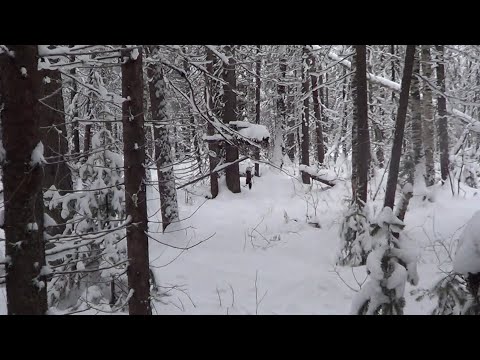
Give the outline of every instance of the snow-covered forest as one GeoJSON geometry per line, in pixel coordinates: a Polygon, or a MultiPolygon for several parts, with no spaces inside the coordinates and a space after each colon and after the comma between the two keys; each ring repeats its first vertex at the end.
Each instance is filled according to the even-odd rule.
{"type": "Polygon", "coordinates": [[[480,315],[480,46],[467,45],[0,45],[0,314],[95,315],[242,314],[480,315]]]}

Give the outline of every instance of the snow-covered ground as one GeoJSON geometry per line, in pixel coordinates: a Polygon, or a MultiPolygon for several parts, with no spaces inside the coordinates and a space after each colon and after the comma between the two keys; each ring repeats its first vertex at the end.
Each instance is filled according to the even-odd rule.
{"type": "MultiPolygon", "coordinates": [[[[345,209],[350,187],[350,182],[341,182],[332,188],[315,183],[311,190],[290,177],[262,165],[262,176],[254,179],[253,190],[243,187],[241,194],[231,194],[222,181],[219,197],[206,201],[203,195],[208,189],[208,183],[193,189],[199,195],[186,197],[182,190],[179,194],[182,221],[168,234],[157,234],[160,241],[180,247],[194,244],[214,234],[212,238],[187,251],[173,249],[157,243],[151,242],[151,263],[161,284],[170,296],[162,298],[163,303],[155,303],[154,314],[349,314],[352,298],[366,279],[365,267],[345,268],[335,267],[335,257],[339,243],[338,230],[345,209]],[[307,224],[316,218],[322,228],[307,224]]],[[[417,287],[406,285],[406,314],[428,314],[434,306],[434,300],[415,301],[410,291],[416,288],[428,288],[447,271],[451,270],[457,240],[467,222],[480,207],[480,194],[476,196],[476,190],[464,187],[454,198],[449,186],[435,189],[434,203],[414,196],[406,217],[405,236],[418,246],[420,255],[418,270],[420,281],[417,287]]],[[[378,212],[381,208],[386,177],[372,207],[378,212]]],[[[372,182],[370,199],[375,193],[383,171],[372,182]]],[[[158,204],[150,201],[150,214],[158,210],[158,204]]]]}
{"type": "MultiPolygon", "coordinates": [[[[224,178],[220,179],[220,193],[215,200],[204,198],[209,188],[208,179],[203,183],[178,192],[178,199],[182,221],[169,227],[166,234],[161,233],[161,224],[153,222],[149,223],[149,232],[160,242],[182,248],[207,240],[187,250],[175,249],[150,240],[150,260],[157,279],[166,295],[154,303],[153,314],[349,314],[353,297],[366,278],[365,267],[343,268],[335,266],[335,258],[339,242],[338,232],[350,191],[350,183],[341,180],[332,188],[315,182],[311,188],[277,170],[261,165],[261,177],[253,179],[253,188],[243,187],[241,194],[232,194],[225,187],[224,178]]],[[[447,185],[434,191],[434,203],[416,196],[412,200],[405,220],[406,226],[404,233],[420,250],[418,270],[420,281],[418,287],[406,286],[406,314],[428,314],[434,305],[434,300],[415,301],[409,292],[415,288],[428,288],[442,276],[442,271],[451,269],[457,241],[465,225],[475,212],[480,210],[480,194],[464,185],[459,195],[452,196],[451,188],[447,185]]],[[[160,221],[158,193],[150,186],[149,191],[149,212],[152,221],[160,221]]],[[[385,178],[372,206],[378,213],[383,202],[385,178]]],[[[378,172],[370,186],[370,199],[375,194],[383,172],[378,172]]],[[[0,314],[6,314],[6,299],[5,288],[0,288],[0,314]]],[[[153,181],[157,175],[152,172],[153,181]]]]}

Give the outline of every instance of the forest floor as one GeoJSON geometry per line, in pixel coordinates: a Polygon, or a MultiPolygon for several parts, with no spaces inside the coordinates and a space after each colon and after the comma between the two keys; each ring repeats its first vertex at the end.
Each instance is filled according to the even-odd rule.
{"type": "MultiPolygon", "coordinates": [[[[181,222],[170,225],[165,234],[161,233],[161,224],[150,222],[149,233],[163,244],[150,240],[150,262],[163,296],[153,303],[153,314],[348,314],[354,296],[366,279],[365,266],[355,268],[334,266],[339,245],[339,227],[348,205],[350,181],[340,181],[332,188],[316,182],[309,188],[294,178],[261,164],[261,177],[254,177],[252,190],[245,186],[245,178],[241,178],[243,191],[239,194],[232,194],[226,189],[224,177],[220,179],[220,191],[217,199],[209,200],[204,196],[209,193],[208,181],[178,191],[181,222]],[[181,248],[199,244],[187,250],[175,249],[164,244],[168,244],[181,248]],[[320,228],[308,223],[318,223],[320,228]]],[[[419,250],[418,273],[421,281],[414,287],[408,284],[405,290],[406,302],[405,314],[430,314],[436,300],[424,299],[418,303],[410,293],[414,288],[429,288],[451,268],[457,241],[466,223],[480,207],[480,194],[465,185],[461,186],[460,193],[452,196],[450,184],[434,189],[433,202],[414,195],[407,213],[404,234],[419,250]]],[[[381,186],[375,201],[371,202],[371,208],[378,213],[381,209],[386,178],[380,183],[383,170],[372,179],[369,194],[370,200],[381,186]]],[[[151,186],[148,193],[150,221],[160,221],[158,192],[151,186]]],[[[6,294],[4,286],[0,290],[0,314],[6,314],[6,294]]],[[[286,168],[293,174],[299,171],[286,168]]],[[[152,171],[153,181],[157,175],[152,171]]]]}
{"type": "MultiPolygon", "coordinates": [[[[170,295],[154,305],[155,314],[349,314],[353,297],[365,281],[367,274],[364,266],[355,268],[334,266],[339,245],[339,227],[347,207],[351,184],[347,181],[341,181],[333,188],[314,182],[312,187],[305,186],[290,176],[262,165],[260,178],[255,177],[253,188],[243,187],[240,194],[231,194],[220,179],[220,193],[216,199],[205,201],[204,193],[208,193],[208,183],[193,190],[199,195],[187,195],[180,189],[178,196],[183,221],[165,235],[157,234],[160,241],[180,247],[194,244],[214,234],[210,239],[187,251],[172,249],[154,242],[151,243],[151,262],[161,286],[170,295]],[[322,228],[307,224],[316,220],[322,228]]],[[[420,196],[413,196],[406,217],[404,235],[419,251],[418,273],[420,278],[418,286],[414,287],[407,283],[405,314],[429,314],[437,301],[426,298],[418,303],[410,292],[416,288],[428,289],[451,269],[457,241],[466,223],[480,207],[480,196],[475,189],[461,186],[459,195],[452,196],[450,184],[440,187],[436,185],[431,195],[433,201],[425,200],[420,196]]],[[[383,170],[371,180],[370,200],[380,184],[381,188],[371,206],[376,214],[381,210],[386,178],[381,181],[383,170]]],[[[152,201],[149,209],[152,214],[159,208],[152,201]]]]}

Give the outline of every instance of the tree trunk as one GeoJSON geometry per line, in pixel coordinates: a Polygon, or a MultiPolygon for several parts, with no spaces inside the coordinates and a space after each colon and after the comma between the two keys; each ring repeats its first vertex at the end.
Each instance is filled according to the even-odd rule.
{"type": "MultiPolygon", "coordinates": [[[[76,104],[77,86],[77,82],[74,80],[72,80],[72,90],[70,94],[70,99],[73,107],[72,116],[72,130],[74,151],[72,152],[77,156],[80,152],[80,146],[79,127],[79,123],[77,119],[79,114],[76,104]]],[[[76,69],[72,68],[69,73],[75,78],[76,73],[76,69]]]]}
{"type": "MultiPolygon", "coordinates": [[[[424,82],[423,85],[423,136],[425,156],[425,173],[426,185],[430,186],[434,185],[435,181],[434,152],[435,152],[434,137],[435,130],[434,127],[434,115],[432,95],[432,91],[429,85],[424,82]]],[[[422,75],[428,80],[432,80],[431,56],[430,49],[430,45],[422,45],[422,75]]]]}
{"type": "Polygon", "coordinates": [[[142,53],[142,49],[138,49],[135,57],[133,51],[123,51],[122,56],[123,60],[121,68],[122,72],[122,98],[131,99],[122,103],[123,134],[125,167],[125,190],[126,212],[131,219],[130,224],[127,228],[127,250],[129,261],[127,273],[129,288],[134,291],[129,301],[129,314],[134,315],[151,315],[150,299],[148,239],[147,234],[147,210],[144,161],[145,163],[145,144],[144,127],[142,53]]]}
{"type": "MultiPolygon", "coordinates": [[[[208,146],[209,148],[209,153],[210,179],[211,195],[214,199],[218,194],[218,174],[213,172],[219,162],[219,150],[218,143],[214,142],[209,142],[208,146]]],[[[205,78],[205,100],[208,109],[207,114],[212,121],[213,117],[212,115],[214,112],[214,104],[213,97],[215,92],[214,81],[206,73],[205,78]]],[[[206,67],[208,74],[213,75],[214,73],[214,68],[213,63],[215,60],[213,53],[208,48],[206,57],[207,63],[206,67]]],[[[209,122],[207,125],[207,135],[211,136],[215,134],[215,128],[209,122]]]]}
{"type": "MultiPolygon", "coordinates": [[[[261,112],[261,54],[260,56],[261,49],[261,45],[257,45],[256,75],[255,102],[255,112],[256,116],[255,121],[256,124],[260,124],[261,112]]],[[[254,154],[254,160],[260,160],[260,149],[256,147],[254,154]]],[[[259,167],[259,163],[255,161],[255,176],[260,177],[259,167]]],[[[282,132],[282,145],[283,143],[283,130],[282,132]]],[[[283,148],[282,153],[283,155],[283,148]]]]}
{"type": "MultiPolygon", "coordinates": [[[[309,51],[306,45],[303,49],[302,68],[302,95],[304,96],[302,116],[301,137],[300,141],[301,145],[301,164],[304,165],[309,166],[309,98],[308,94],[310,90],[309,87],[310,83],[309,74],[310,67],[309,60],[309,51]]],[[[305,184],[310,184],[310,177],[308,173],[302,170],[302,182],[305,184]]]]}
{"type": "Polygon", "coordinates": [[[370,160],[370,140],[368,124],[368,105],[367,82],[367,68],[366,45],[355,45],[354,66],[355,70],[354,83],[352,87],[352,96],[354,104],[353,110],[354,126],[357,138],[355,142],[352,142],[352,146],[357,148],[355,157],[352,156],[352,161],[356,162],[356,169],[357,173],[355,178],[356,182],[354,189],[354,199],[360,208],[367,200],[368,173],[370,160]]]}
{"type": "Polygon", "coordinates": [[[420,57],[419,59],[420,49],[417,49],[415,55],[413,69],[413,76],[411,82],[411,99],[412,121],[412,134],[413,156],[413,162],[415,167],[415,171],[418,171],[418,165],[424,162],[423,143],[422,128],[421,99],[420,96],[420,82],[417,75],[420,75],[420,57]]]}
{"type": "Polygon", "coordinates": [[[437,55],[437,65],[436,67],[437,83],[438,88],[441,93],[437,98],[437,106],[439,119],[437,124],[439,140],[440,156],[441,177],[444,182],[447,178],[449,173],[449,141],[448,134],[447,115],[446,100],[445,96],[446,92],[445,76],[444,53],[444,45],[436,45],[437,55]]]}
{"type": "Polygon", "coordinates": [[[91,149],[91,129],[92,125],[91,124],[87,124],[85,125],[84,144],[84,149],[83,151],[85,156],[88,156],[88,153],[91,149]]]}
{"type": "Polygon", "coordinates": [[[285,86],[287,64],[285,46],[282,45],[280,49],[280,58],[279,63],[280,79],[277,85],[277,91],[278,97],[276,105],[277,105],[277,115],[275,119],[275,130],[274,147],[272,161],[275,165],[281,168],[283,165],[283,159],[285,148],[283,137],[286,123],[286,84],[285,86]]]}
{"type": "Polygon", "coordinates": [[[147,69],[148,78],[152,80],[149,83],[149,89],[152,118],[154,126],[155,156],[157,171],[163,231],[167,228],[168,225],[179,220],[179,215],[173,163],[171,155],[171,146],[168,134],[168,128],[165,124],[168,120],[166,112],[165,87],[165,83],[161,66],[150,64],[147,69]]]}
{"type": "MultiPolygon", "coordinates": [[[[43,190],[46,191],[53,185],[59,192],[62,195],[72,190],[72,183],[71,172],[64,157],[68,152],[67,134],[64,113],[64,103],[62,93],[62,81],[60,72],[57,70],[41,70],[39,73],[41,83],[40,88],[40,100],[38,104],[38,112],[42,142],[44,146],[44,157],[48,159],[46,164],[44,165],[43,190]]],[[[47,229],[50,235],[62,234],[65,229],[64,220],[61,215],[61,209],[56,208],[51,210],[46,208],[46,213],[54,219],[56,223],[61,225],[47,229]]]]}
{"type": "MultiPolygon", "coordinates": [[[[224,68],[223,75],[226,82],[224,85],[224,103],[223,122],[227,124],[232,121],[237,121],[237,99],[235,91],[236,87],[235,61],[233,55],[233,49],[229,46],[224,47],[229,58],[229,64],[223,64],[224,68]]],[[[234,193],[241,193],[240,182],[239,167],[238,163],[232,166],[231,166],[226,169],[226,183],[229,190],[234,193]]],[[[226,151],[226,163],[233,162],[238,159],[239,155],[238,147],[225,143],[226,151]]]]}
{"type": "MultiPolygon", "coordinates": [[[[295,161],[295,132],[293,128],[296,122],[296,109],[295,100],[296,86],[291,84],[288,88],[287,119],[288,130],[286,136],[286,151],[289,158],[292,163],[295,161]]],[[[295,79],[296,82],[296,76],[295,79]]]]}
{"type": "MultiPolygon", "coordinates": [[[[189,120],[189,132],[191,139],[188,143],[189,149],[190,147],[191,152],[195,153],[195,157],[197,162],[198,169],[200,175],[202,172],[202,166],[200,149],[198,139],[197,128],[195,120],[195,117],[192,112],[192,111],[189,105],[187,109],[189,120]],[[193,143],[192,145],[191,140],[193,143]],[[193,144],[193,149],[192,147],[193,144]]],[[[185,79],[186,83],[186,93],[189,94],[189,97],[193,96],[190,91],[190,87],[188,83],[188,77],[190,72],[189,67],[189,63],[185,59],[183,63],[185,72],[187,78],[185,79]]]]}
{"type": "Polygon", "coordinates": [[[398,179],[399,167],[402,150],[402,145],[403,141],[405,124],[408,106],[410,87],[412,80],[415,52],[415,45],[407,45],[404,69],[402,79],[398,111],[395,128],[394,139],[393,143],[386,190],[384,202],[384,207],[390,207],[393,211],[395,200],[395,196],[398,179]]]}
{"type": "Polygon", "coordinates": [[[44,212],[42,186],[43,169],[38,158],[41,154],[41,137],[37,103],[40,91],[40,76],[38,72],[38,50],[36,45],[12,45],[8,47],[14,52],[14,57],[4,54],[0,56],[0,90],[4,106],[2,113],[3,143],[6,159],[3,164],[3,178],[5,206],[4,225],[6,241],[6,255],[11,259],[6,267],[7,310],[9,315],[42,315],[47,311],[46,279],[39,274],[45,264],[44,233],[44,212]]]}
{"type": "MultiPolygon", "coordinates": [[[[317,87],[323,83],[323,79],[321,75],[311,74],[312,91],[313,105],[316,122],[315,132],[316,134],[316,145],[317,161],[323,165],[325,152],[324,145],[322,123],[322,110],[321,105],[319,101],[319,91],[317,87]]],[[[313,72],[321,71],[316,66],[315,56],[311,53],[311,61],[312,63],[311,68],[313,72]]]]}

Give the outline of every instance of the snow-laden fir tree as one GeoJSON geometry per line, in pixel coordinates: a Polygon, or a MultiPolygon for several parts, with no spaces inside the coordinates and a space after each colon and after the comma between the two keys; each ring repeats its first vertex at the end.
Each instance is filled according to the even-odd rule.
{"type": "Polygon", "coordinates": [[[87,301],[84,295],[91,286],[96,286],[92,291],[100,292],[103,296],[95,298],[98,306],[111,310],[110,306],[127,295],[125,283],[126,255],[125,226],[128,222],[125,211],[125,196],[123,170],[123,160],[116,142],[109,130],[103,128],[92,137],[92,150],[85,163],[77,163],[76,174],[76,190],[72,193],[62,195],[52,186],[45,194],[50,209],[59,208],[64,219],[70,218],[62,235],[49,237],[48,241],[52,246],[47,252],[47,260],[50,264],[49,271],[52,278],[48,285],[48,297],[50,306],[65,308],[72,306],[76,309],[88,307],[87,301]],[[112,287],[112,282],[118,285],[112,287]]]}

